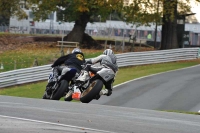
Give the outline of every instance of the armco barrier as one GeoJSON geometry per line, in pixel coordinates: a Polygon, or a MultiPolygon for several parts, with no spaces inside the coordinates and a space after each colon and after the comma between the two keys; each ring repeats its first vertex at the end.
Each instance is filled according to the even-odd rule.
{"type": "MultiPolygon", "coordinates": [[[[117,62],[119,67],[130,66],[159,63],[168,62],[178,61],[183,60],[189,60],[199,58],[199,48],[180,48],[180,49],[160,50],[156,51],[138,52],[132,52],[120,54],[116,54],[117,58],[117,62]]],[[[29,68],[21,69],[5,72],[0,73],[0,88],[16,85],[27,83],[44,80],[47,80],[49,75],[51,71],[51,69],[50,65],[45,65],[43,66],[33,67],[29,68]]]]}

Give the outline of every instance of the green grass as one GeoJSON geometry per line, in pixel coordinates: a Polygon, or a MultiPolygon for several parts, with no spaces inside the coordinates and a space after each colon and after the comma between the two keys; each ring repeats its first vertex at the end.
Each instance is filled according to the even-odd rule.
{"type": "MultiPolygon", "coordinates": [[[[30,46],[26,48],[20,49],[13,51],[13,50],[2,52],[4,53],[0,53],[0,63],[3,63],[4,68],[2,71],[0,68],[0,72],[3,72],[12,70],[16,69],[32,67],[34,63],[35,59],[37,59],[39,67],[41,65],[51,64],[49,63],[51,63],[61,55],[60,52],[59,48],[45,48],[47,49],[40,47],[42,48],[39,48],[33,45],[31,48],[30,46]]],[[[82,50],[88,52],[85,52],[85,58],[90,58],[95,57],[101,54],[102,52],[102,50],[94,50],[96,51],[91,50],[90,52],[87,50],[82,50]]],[[[66,53],[68,49],[64,49],[65,51],[66,53]]]]}
{"type": "Polygon", "coordinates": [[[167,110],[159,110],[162,111],[168,112],[172,112],[175,113],[173,112],[180,113],[189,114],[196,115],[200,115],[200,113],[198,112],[188,112],[184,111],[170,110],[165,111],[167,110]]]}
{"type": "Polygon", "coordinates": [[[42,98],[44,92],[45,86],[47,82],[46,80],[45,82],[41,82],[28,84],[20,86],[8,87],[10,88],[2,89],[0,91],[0,95],[16,96],[19,97],[35,98],[42,98]]]}
{"type": "Polygon", "coordinates": [[[5,55],[0,57],[0,61],[4,64],[4,71],[14,70],[12,69],[16,68],[16,69],[32,67],[34,62],[35,58],[37,58],[37,60],[39,64],[39,65],[43,65],[47,64],[52,60],[57,57],[55,56],[51,53],[47,51],[40,52],[42,53],[45,52],[45,55],[39,54],[37,54],[37,53],[33,51],[35,50],[25,51],[26,50],[20,51],[21,50],[17,51],[15,52],[17,53],[13,53],[13,51],[8,51],[2,54],[5,55]],[[27,55],[28,53],[28,57],[27,55]]]}

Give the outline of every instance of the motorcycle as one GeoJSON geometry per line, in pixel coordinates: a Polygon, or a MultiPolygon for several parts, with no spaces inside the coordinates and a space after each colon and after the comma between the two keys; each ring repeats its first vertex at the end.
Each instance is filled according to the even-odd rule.
{"type": "Polygon", "coordinates": [[[83,69],[81,71],[79,75],[75,80],[75,84],[72,85],[65,97],[65,101],[70,101],[74,99],[75,100],[81,101],[83,103],[88,103],[90,102],[97,97],[98,97],[100,92],[103,88],[104,83],[108,81],[113,78],[114,78],[115,74],[114,71],[108,68],[104,67],[100,70],[89,70],[91,71],[86,70],[87,65],[82,65],[83,69]]]}
{"type": "MultiPolygon", "coordinates": [[[[50,74],[48,79],[48,83],[43,96],[43,99],[57,100],[61,100],[59,99],[61,98],[66,95],[66,94],[69,90],[69,88],[74,81],[75,78],[77,73],[76,74],[76,69],[70,68],[64,68],[67,69],[65,74],[56,78],[56,80],[53,72],[53,70],[50,74]]],[[[59,73],[59,75],[61,74],[63,67],[57,67],[57,69],[59,73]]]]}

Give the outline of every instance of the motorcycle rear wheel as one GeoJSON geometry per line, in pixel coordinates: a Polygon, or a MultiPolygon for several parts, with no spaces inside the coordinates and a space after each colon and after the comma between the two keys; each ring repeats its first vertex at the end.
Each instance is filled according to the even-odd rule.
{"type": "Polygon", "coordinates": [[[56,92],[54,92],[53,96],[52,94],[51,100],[60,100],[60,98],[64,96],[65,92],[69,91],[68,90],[68,84],[69,86],[68,81],[64,80],[62,80],[58,85],[57,89],[56,87],[56,92]]]}
{"type": "Polygon", "coordinates": [[[103,82],[99,79],[96,80],[91,83],[90,84],[88,88],[81,93],[81,96],[80,101],[83,103],[88,103],[93,100],[96,95],[98,95],[101,90],[102,90],[103,86],[103,82]]]}

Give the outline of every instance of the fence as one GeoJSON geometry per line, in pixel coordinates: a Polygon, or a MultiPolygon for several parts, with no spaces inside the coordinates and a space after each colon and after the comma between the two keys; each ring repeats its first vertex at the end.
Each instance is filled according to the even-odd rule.
{"type": "MultiPolygon", "coordinates": [[[[110,22],[103,23],[105,22],[99,23],[88,23],[88,24],[84,32],[93,37],[102,38],[106,39],[105,38],[113,39],[119,38],[122,40],[129,40],[130,36],[131,35],[135,34],[136,36],[136,42],[140,42],[140,40],[148,40],[153,41],[155,37],[154,38],[155,32],[155,26],[152,25],[151,27],[140,26],[138,29],[135,25],[133,29],[133,26],[127,24],[123,22],[114,21],[110,21],[110,22]],[[150,33],[151,34],[151,38],[147,38],[147,37],[150,33]]],[[[16,20],[15,26],[10,26],[9,31],[12,33],[17,33],[36,34],[53,34],[54,36],[59,35],[66,35],[73,29],[74,25],[74,23],[68,23],[68,22],[60,24],[59,26],[59,24],[55,22],[52,27],[50,27],[50,23],[41,22],[35,23],[35,26],[27,26],[23,25],[23,22],[19,23],[16,20]]],[[[157,42],[160,42],[161,38],[161,26],[158,27],[157,36],[157,42]]]]}
{"type": "MultiPolygon", "coordinates": [[[[152,41],[156,40],[155,39],[155,26],[154,24],[150,24],[150,26],[146,26],[142,25],[138,27],[136,25],[128,24],[124,22],[120,21],[109,21],[107,20],[106,22],[102,22],[88,23],[85,32],[92,36],[95,36],[107,38],[123,37],[128,38],[130,34],[136,33],[136,41],[140,43],[140,40],[148,40],[147,44],[149,45],[153,45],[152,41]],[[150,38],[148,38],[148,35],[150,35],[150,38]]],[[[49,34],[60,35],[64,33],[65,35],[69,33],[72,29],[74,27],[74,23],[72,22],[67,22],[60,24],[57,22],[36,22],[35,21],[34,26],[30,26],[29,21],[27,20],[18,21],[16,20],[11,20],[10,24],[10,28],[9,26],[4,25],[0,25],[0,31],[7,32],[9,27],[9,32],[16,33],[37,34],[49,34]]],[[[194,24],[186,23],[185,26],[185,31],[189,31],[189,42],[185,42],[185,45],[193,46],[200,46],[200,25],[198,24],[194,24]]],[[[156,39],[158,43],[161,41],[161,34],[162,26],[158,26],[157,29],[157,34],[156,39]]]]}
{"type": "Polygon", "coordinates": [[[9,26],[5,25],[0,25],[0,32],[8,32],[9,30],[9,26]]]}
{"type": "MultiPolygon", "coordinates": [[[[119,67],[130,66],[159,63],[176,61],[185,60],[189,60],[199,58],[200,53],[200,49],[198,48],[179,48],[181,49],[161,50],[157,51],[139,52],[133,52],[120,54],[116,54],[117,58],[117,62],[119,67]]],[[[51,72],[51,68],[50,65],[43,65],[45,66],[41,66],[35,67],[22,69],[16,70],[0,73],[0,88],[16,85],[33,82],[38,81],[47,80],[50,72],[51,72]]]]}
{"type": "MultiPolygon", "coordinates": [[[[148,29],[136,29],[120,26],[122,27],[118,27],[108,26],[104,27],[95,25],[95,26],[86,27],[85,32],[86,33],[91,36],[93,37],[100,38],[106,38],[113,39],[113,40],[118,38],[121,40],[125,39],[128,40],[129,40],[130,36],[134,34],[136,37],[136,41],[138,42],[141,40],[148,40],[153,41],[155,37],[154,36],[155,32],[153,28],[152,29],[146,28],[148,29]],[[147,38],[148,33],[149,34],[151,34],[151,38],[147,38]]],[[[67,34],[72,30],[73,26],[67,25],[60,26],[54,27],[54,29],[49,30],[49,26],[43,25],[45,26],[41,26],[35,27],[30,28],[30,34],[51,34],[58,35],[67,34]]],[[[159,30],[157,32],[157,42],[160,42],[161,38],[161,30],[159,27],[159,30]]]]}

